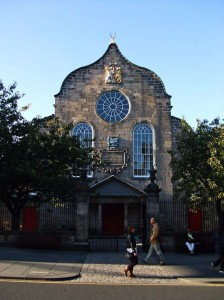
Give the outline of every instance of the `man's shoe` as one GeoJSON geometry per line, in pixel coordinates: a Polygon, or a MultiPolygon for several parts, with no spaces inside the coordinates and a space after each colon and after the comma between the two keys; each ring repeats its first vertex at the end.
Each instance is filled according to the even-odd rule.
{"type": "Polygon", "coordinates": [[[220,270],[219,272],[223,274],[224,274],[224,270],[220,270]]]}
{"type": "Polygon", "coordinates": [[[166,263],[164,262],[160,262],[160,265],[166,265],[166,263]]]}

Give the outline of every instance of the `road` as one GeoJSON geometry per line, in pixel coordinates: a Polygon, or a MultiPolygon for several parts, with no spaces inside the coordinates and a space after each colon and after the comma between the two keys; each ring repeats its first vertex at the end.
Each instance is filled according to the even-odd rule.
{"type": "Polygon", "coordinates": [[[69,300],[73,299],[78,300],[110,300],[114,299],[121,300],[156,300],[160,299],[171,300],[217,300],[223,300],[224,290],[224,285],[214,285],[198,286],[171,285],[173,286],[165,285],[124,285],[92,284],[82,284],[71,282],[38,282],[10,281],[2,280],[0,283],[0,299],[3,300],[62,300],[69,300]]]}

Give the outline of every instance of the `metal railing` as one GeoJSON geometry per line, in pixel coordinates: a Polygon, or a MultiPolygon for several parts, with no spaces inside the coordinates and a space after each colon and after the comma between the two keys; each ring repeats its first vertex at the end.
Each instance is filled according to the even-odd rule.
{"type": "Polygon", "coordinates": [[[201,207],[200,209],[191,209],[187,203],[180,202],[167,199],[159,199],[159,206],[160,209],[159,214],[159,220],[160,226],[163,232],[186,232],[188,228],[192,229],[199,232],[214,232],[217,226],[218,222],[217,216],[215,208],[215,204],[209,202],[201,207]]]}
{"type": "MultiPolygon", "coordinates": [[[[18,231],[31,232],[44,232],[55,231],[53,232],[73,231],[74,233],[75,227],[75,202],[65,202],[56,200],[58,201],[53,201],[40,203],[29,201],[23,209],[20,214],[20,221],[18,231]]],[[[0,232],[10,232],[12,229],[12,216],[5,204],[0,201],[0,232]]]]}
{"type": "MultiPolygon", "coordinates": [[[[52,201],[38,204],[34,202],[30,201],[22,211],[20,218],[19,231],[38,232],[55,231],[53,232],[75,231],[75,221],[76,211],[75,202],[52,201]]],[[[186,232],[186,231],[190,224],[200,232],[213,232],[218,224],[217,215],[215,209],[215,204],[211,203],[208,203],[202,207],[200,211],[195,212],[191,212],[187,204],[182,202],[177,202],[167,199],[159,199],[159,221],[162,232],[186,232]]],[[[10,232],[12,227],[12,216],[5,204],[0,201],[0,232],[5,233],[10,232]]]]}

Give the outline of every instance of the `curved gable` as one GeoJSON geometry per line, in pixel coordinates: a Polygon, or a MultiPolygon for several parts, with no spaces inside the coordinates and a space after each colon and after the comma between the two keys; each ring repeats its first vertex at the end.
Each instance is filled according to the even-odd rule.
{"type": "MultiPolygon", "coordinates": [[[[116,43],[111,43],[106,51],[101,58],[91,64],[79,68],[71,72],[64,80],[61,86],[59,93],[55,95],[55,97],[66,96],[69,92],[70,88],[72,90],[76,88],[77,80],[79,78],[79,85],[80,83],[80,77],[82,82],[86,84],[91,78],[91,72],[88,70],[95,69],[93,70],[100,69],[101,71],[100,73],[103,78],[105,73],[102,71],[106,65],[111,63],[120,62],[123,68],[125,64],[132,68],[134,73],[139,76],[144,84],[149,85],[155,94],[162,93],[166,97],[171,98],[166,92],[165,87],[162,81],[158,75],[152,71],[148,69],[134,64],[124,57],[120,51],[116,43]]],[[[125,83],[125,75],[125,73],[123,79],[125,83]]],[[[126,79],[129,80],[127,75],[126,79]]]]}

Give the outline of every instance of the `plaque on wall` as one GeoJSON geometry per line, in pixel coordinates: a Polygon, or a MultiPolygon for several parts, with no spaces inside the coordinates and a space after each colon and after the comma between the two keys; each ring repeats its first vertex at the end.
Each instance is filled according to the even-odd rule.
{"type": "Polygon", "coordinates": [[[127,168],[127,150],[113,150],[104,149],[100,150],[101,154],[101,158],[102,168],[101,168],[104,172],[113,174],[114,173],[120,173],[126,166],[127,168]]]}

